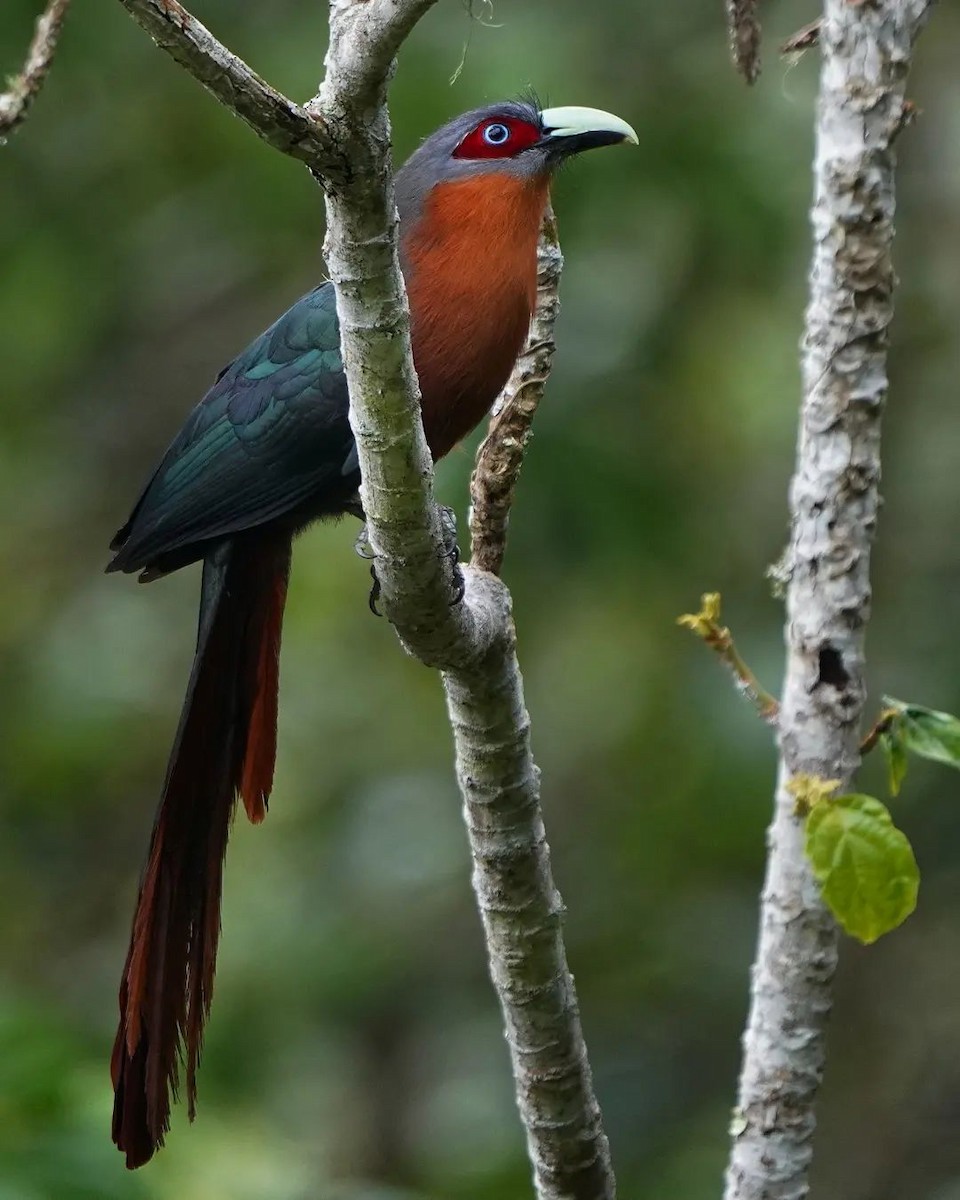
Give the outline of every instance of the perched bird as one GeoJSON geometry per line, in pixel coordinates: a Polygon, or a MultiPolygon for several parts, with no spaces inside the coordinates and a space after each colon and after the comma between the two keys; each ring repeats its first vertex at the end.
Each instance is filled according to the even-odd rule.
{"type": "MultiPolygon", "coordinates": [[[[294,535],[315,519],[349,513],[361,516],[357,453],[351,432],[333,286],[326,282],[302,298],[222,371],[170,446],[114,542],[108,571],[138,572],[146,582],[202,559],[203,567],[197,648],[145,864],[119,996],[120,1019],[111,1062],[114,1090],[113,1139],[132,1169],[148,1161],[164,1140],[183,1055],[190,1117],[194,1112],[203,1027],[211,1002],[219,930],[223,859],[237,795],[253,823],[263,821],[274,775],[281,629],[294,535]]],[[[413,356],[421,388],[424,431],[435,461],[480,423],[508,378],[527,333],[536,297],[536,245],[552,176],[560,163],[583,150],[638,139],[626,122],[599,110],[515,102],[478,109],[458,117],[425,140],[396,175],[401,265],[409,296],[413,356]]]]}

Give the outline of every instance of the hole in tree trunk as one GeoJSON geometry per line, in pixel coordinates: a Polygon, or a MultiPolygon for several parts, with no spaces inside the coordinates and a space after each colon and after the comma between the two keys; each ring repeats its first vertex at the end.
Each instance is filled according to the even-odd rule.
{"type": "Polygon", "coordinates": [[[849,675],[844,667],[842,657],[839,651],[827,642],[819,651],[819,673],[818,684],[828,684],[840,689],[844,688],[849,682],[849,675]]]}

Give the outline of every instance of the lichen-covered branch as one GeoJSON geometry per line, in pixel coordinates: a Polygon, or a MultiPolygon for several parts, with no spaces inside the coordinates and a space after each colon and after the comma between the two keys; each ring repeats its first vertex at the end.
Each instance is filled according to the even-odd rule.
{"type": "Polygon", "coordinates": [[[394,58],[403,42],[418,21],[437,0],[329,0],[330,16],[330,40],[326,63],[326,77],[321,90],[321,107],[354,115],[383,104],[387,84],[392,73],[394,58]]]}
{"type": "MultiPolygon", "coordinates": [[[[533,759],[512,621],[508,612],[506,628],[476,669],[444,673],[448,709],[455,737],[457,768],[473,860],[473,884],[484,925],[493,980],[503,1012],[519,1105],[540,1200],[613,1200],[615,1183],[584,1043],[573,979],[567,965],[562,935],[562,902],[553,882],[539,799],[539,773],[533,759]]],[[[498,576],[504,559],[509,513],[532,423],[551,368],[562,262],[553,212],[546,215],[539,247],[538,302],[527,343],[494,410],[487,436],[479,449],[471,485],[472,568],[498,576]]]]}
{"type": "MultiPolygon", "coordinates": [[[[396,249],[385,107],[381,104],[376,121],[364,120],[370,108],[340,110],[355,172],[349,186],[328,188],[327,266],[337,286],[342,343],[351,385],[351,418],[360,457],[363,504],[382,591],[380,602],[408,648],[424,662],[442,667],[474,864],[473,878],[484,923],[491,972],[504,1013],[519,1105],[540,1200],[613,1200],[614,1181],[587,1062],[572,980],[566,965],[560,926],[560,903],[551,878],[539,804],[538,774],[533,762],[507,589],[490,573],[467,567],[464,603],[451,607],[450,566],[441,553],[429,455],[422,435],[408,336],[408,320],[396,249]]],[[[331,112],[362,74],[352,60],[364,43],[332,33],[326,79],[317,102],[331,112]],[[340,79],[350,81],[335,102],[340,79]]],[[[537,308],[541,328],[551,299],[547,295],[537,308]]],[[[332,21],[352,5],[333,0],[332,21]]],[[[519,453],[511,458],[514,476],[520,465],[519,453]]]]}
{"type": "Polygon", "coordinates": [[[559,311],[559,285],[563,262],[554,214],[551,209],[546,214],[538,248],[538,302],[525,347],[493,411],[487,436],[479,448],[471,481],[471,562],[473,566],[496,575],[500,574],[505,553],[509,514],[527,443],[532,433],[532,423],[543,394],[555,351],[554,328],[559,311]]]}
{"type": "Polygon", "coordinates": [[[25,120],[31,105],[42,87],[53,60],[69,0],[49,0],[47,8],[37,21],[34,34],[22,71],[9,79],[7,91],[0,93],[0,138],[12,132],[25,120]]]}
{"type": "MultiPolygon", "coordinates": [[[[397,224],[390,159],[390,133],[386,102],[386,75],[391,60],[383,60],[378,92],[373,93],[366,62],[376,30],[383,28],[389,45],[395,46],[404,6],[392,0],[331,0],[331,32],[324,83],[309,110],[325,115],[352,167],[348,178],[325,181],[328,228],[325,250],[328,271],[336,287],[342,351],[350,388],[351,422],[357,444],[362,479],[361,496],[381,591],[380,606],[412,653],[431,666],[455,666],[481,657],[500,619],[501,601],[490,599],[495,612],[487,612],[480,598],[492,594],[486,581],[470,579],[466,603],[455,605],[455,583],[449,560],[444,556],[439,514],[432,493],[432,466],[419,415],[419,393],[411,355],[406,295],[397,252],[397,224]]],[[[427,0],[411,0],[407,12],[424,11],[427,0]]]]}
{"type": "Polygon", "coordinates": [[[261,138],[280,151],[300,160],[323,174],[332,167],[331,159],[340,162],[335,142],[327,134],[322,122],[270,86],[243,61],[222,45],[202,23],[175,0],[119,0],[129,13],[153,40],[227,108],[247,123],[261,138]]]}
{"type": "MultiPolygon", "coordinates": [[[[464,569],[465,592],[461,603],[432,489],[432,465],[422,428],[409,337],[409,313],[398,259],[386,87],[394,54],[410,29],[435,0],[331,0],[326,75],[318,96],[302,109],[273,90],[213,38],[176,0],[120,0],[170,54],[271,145],[307,163],[324,188],[328,215],[327,264],[336,292],[353,427],[362,479],[361,496],[381,591],[379,603],[409,651],[425,663],[442,669],[456,745],[457,767],[475,859],[474,881],[481,904],[492,973],[505,1016],[517,1091],[540,1200],[613,1200],[615,1186],[585,1052],[573,985],[565,960],[560,924],[560,902],[551,878],[514,640],[509,591],[493,574],[473,566],[464,569]]],[[[502,482],[509,498],[522,454],[514,447],[502,482]]],[[[537,320],[549,322],[542,298],[537,320]]],[[[538,360],[544,378],[550,356],[538,360]]]]}
{"type": "Polygon", "coordinates": [[[803,851],[803,826],[788,785],[799,773],[837,781],[846,789],[859,763],[859,728],[864,701],[864,635],[870,607],[870,546],[877,521],[881,414],[887,394],[886,358],[895,280],[891,260],[895,210],[894,144],[906,114],[905,88],[914,39],[931,6],[928,0],[874,0],[869,4],[826,0],[819,39],[823,56],[818,107],[813,218],[814,249],[803,348],[803,397],[796,468],[790,492],[791,530],[787,561],[787,666],[779,719],[781,756],[743,1061],[725,1200],[800,1200],[807,1195],[814,1126],[814,1103],[824,1067],[824,1042],[837,954],[837,928],[821,900],[803,851]]]}
{"type": "Polygon", "coordinates": [[[473,857],[473,883],[485,930],[491,973],[503,1012],[517,1095],[540,1200],[614,1200],[615,1184],[581,1027],[574,983],[567,964],[562,935],[563,904],[553,882],[539,798],[539,773],[531,755],[528,719],[511,623],[475,669],[444,673],[448,709],[455,736],[457,770],[473,857]]]}

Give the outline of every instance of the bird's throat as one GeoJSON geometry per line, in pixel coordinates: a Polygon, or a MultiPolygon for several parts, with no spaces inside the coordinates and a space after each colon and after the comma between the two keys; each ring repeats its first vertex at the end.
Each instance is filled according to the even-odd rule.
{"type": "Polygon", "coordinates": [[[491,172],[472,179],[438,184],[428,193],[417,223],[404,239],[404,263],[412,320],[411,339],[423,400],[423,427],[435,461],[445,454],[483,419],[508,377],[523,344],[536,301],[536,245],[549,187],[548,177],[526,180],[491,172]]]}

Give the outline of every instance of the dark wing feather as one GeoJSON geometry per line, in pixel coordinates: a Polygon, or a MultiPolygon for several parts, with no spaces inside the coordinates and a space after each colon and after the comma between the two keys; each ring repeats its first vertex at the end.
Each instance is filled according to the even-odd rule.
{"type": "Polygon", "coordinates": [[[176,566],[199,556],[205,541],[259,526],[307,508],[307,517],[336,509],[356,485],[355,449],[348,421],[348,404],[332,285],[326,283],[301,299],[228,366],[192,413],[166,453],[128,520],[111,545],[118,553],[108,569],[130,571],[149,566],[174,551],[176,566]]]}

